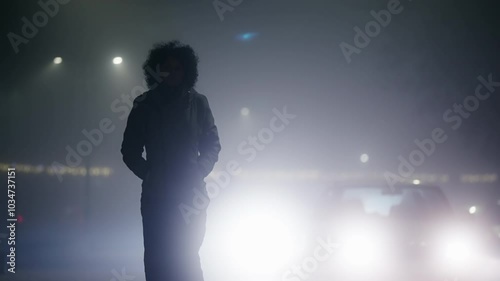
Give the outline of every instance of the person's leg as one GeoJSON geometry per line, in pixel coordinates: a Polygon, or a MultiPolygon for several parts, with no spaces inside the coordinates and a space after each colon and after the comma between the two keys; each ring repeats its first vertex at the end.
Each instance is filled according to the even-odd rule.
{"type": "Polygon", "coordinates": [[[178,281],[203,281],[203,273],[199,253],[200,248],[203,242],[205,232],[206,212],[203,211],[195,217],[190,224],[186,224],[182,218],[180,219],[176,216],[171,218],[170,225],[169,244],[168,248],[170,264],[169,269],[169,276],[178,281]]]}
{"type": "Polygon", "coordinates": [[[141,199],[141,209],[143,225],[144,253],[144,264],[146,281],[162,281],[167,280],[166,277],[167,249],[165,233],[166,232],[161,213],[159,210],[159,206],[154,206],[152,202],[146,202],[141,199]]]}
{"type": "Polygon", "coordinates": [[[206,227],[206,211],[202,210],[193,221],[188,225],[186,225],[187,229],[186,228],[187,233],[186,237],[189,237],[186,248],[185,247],[186,254],[186,258],[185,262],[189,267],[188,278],[190,278],[185,280],[196,281],[202,281],[204,280],[199,253],[202,244],[204,239],[206,227]]]}
{"type": "Polygon", "coordinates": [[[199,253],[200,248],[204,239],[206,227],[206,211],[201,209],[199,214],[191,216],[191,223],[186,223],[178,207],[180,203],[191,202],[194,195],[192,191],[193,182],[185,178],[176,180],[172,179],[154,187],[161,186],[161,190],[148,189],[147,195],[143,192],[141,203],[141,211],[143,215],[143,226],[145,251],[144,256],[146,281],[168,280],[183,281],[203,281],[203,275],[199,253]]]}
{"type": "MultiPolygon", "coordinates": [[[[178,281],[203,281],[203,273],[200,260],[199,251],[204,239],[206,230],[206,222],[207,214],[205,209],[199,210],[199,213],[193,214],[190,218],[190,222],[187,223],[179,209],[179,203],[192,202],[195,193],[192,191],[193,187],[200,184],[188,178],[174,183],[170,190],[178,190],[176,194],[169,197],[170,204],[168,204],[169,208],[168,225],[169,247],[170,259],[175,266],[171,270],[178,281]]],[[[198,186],[198,188],[204,188],[204,186],[198,186]]]]}

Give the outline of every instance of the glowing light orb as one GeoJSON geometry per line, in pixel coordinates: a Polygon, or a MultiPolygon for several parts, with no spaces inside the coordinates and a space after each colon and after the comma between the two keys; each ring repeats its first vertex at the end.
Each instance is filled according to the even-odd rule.
{"type": "Polygon", "coordinates": [[[114,58],[113,59],[113,64],[117,65],[122,63],[123,61],[122,57],[116,57],[114,58]]]}
{"type": "Polygon", "coordinates": [[[242,116],[248,116],[250,112],[250,111],[247,107],[243,107],[240,112],[242,116]]]}
{"type": "Polygon", "coordinates": [[[363,163],[367,163],[369,161],[369,157],[368,154],[362,154],[360,157],[360,161],[363,163]]]}
{"type": "Polygon", "coordinates": [[[238,40],[243,41],[249,41],[255,38],[258,34],[259,33],[251,32],[246,32],[248,33],[243,33],[238,35],[237,38],[238,40]]]}

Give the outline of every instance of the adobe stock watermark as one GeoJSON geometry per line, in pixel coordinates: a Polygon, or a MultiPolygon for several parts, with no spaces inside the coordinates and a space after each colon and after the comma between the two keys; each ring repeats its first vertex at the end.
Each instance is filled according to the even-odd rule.
{"type": "Polygon", "coordinates": [[[387,27],[390,23],[393,15],[400,14],[404,9],[399,0],[390,0],[387,4],[387,9],[383,9],[377,12],[375,10],[371,10],[370,13],[374,20],[367,22],[364,27],[364,30],[357,26],[354,27],[355,34],[353,40],[354,46],[350,44],[345,42],[346,41],[341,42],[339,46],[348,64],[352,61],[351,56],[354,54],[360,54],[362,50],[370,44],[371,40],[379,35],[383,28],[387,27]]]}
{"type": "MultiPolygon", "coordinates": [[[[226,163],[225,170],[214,175],[214,182],[208,182],[205,187],[208,197],[198,188],[193,188],[194,195],[192,199],[191,205],[184,203],[179,204],[178,208],[187,225],[191,222],[190,216],[201,214],[199,213],[208,207],[210,200],[216,198],[224,188],[228,187],[233,176],[240,174],[242,170],[240,163],[236,160],[231,160],[226,163]]],[[[291,114],[287,112],[287,108],[285,105],[281,111],[273,107],[274,116],[270,119],[268,127],[260,129],[256,135],[251,135],[237,146],[238,153],[245,158],[246,162],[251,162],[255,160],[259,151],[262,151],[274,140],[275,134],[282,132],[290,123],[290,121],[296,118],[296,114],[291,114]]]]}
{"type": "Polygon", "coordinates": [[[50,18],[52,18],[56,16],[60,10],[60,5],[68,4],[72,0],[41,0],[37,2],[41,9],[33,14],[31,21],[27,17],[22,17],[21,20],[23,24],[21,28],[21,35],[13,32],[8,32],[7,36],[11,45],[16,55],[19,51],[19,45],[29,43],[29,39],[33,39],[38,33],[40,28],[45,27],[48,23],[50,18]]]}
{"type": "MultiPolygon", "coordinates": [[[[60,182],[62,182],[62,176],[68,167],[73,168],[80,166],[82,163],[84,158],[90,155],[94,149],[103,143],[105,136],[111,134],[117,128],[110,117],[105,117],[100,120],[97,128],[89,130],[84,129],[80,131],[84,137],[74,146],[66,145],[65,165],[59,162],[55,161],[51,164],[51,168],[57,176],[60,182]]],[[[122,94],[120,98],[116,98],[110,105],[110,111],[116,114],[122,113],[116,117],[120,120],[125,120],[129,114],[132,108],[136,106],[133,101],[137,98],[138,102],[142,101],[146,97],[148,90],[145,80],[143,80],[142,85],[138,85],[131,89],[130,94],[122,94]],[[144,94],[139,98],[138,98],[141,94],[144,94]]],[[[156,82],[151,88],[153,91],[169,74],[166,72],[160,72],[160,67],[158,64],[155,70],[149,67],[146,68],[146,71],[153,76],[156,82]]]]}
{"type": "MultiPolygon", "coordinates": [[[[431,132],[429,137],[422,140],[416,139],[414,141],[416,148],[409,153],[407,157],[398,156],[399,163],[397,169],[397,173],[386,171],[384,175],[387,185],[393,190],[395,183],[401,183],[410,181],[417,167],[421,166],[426,160],[429,157],[435,153],[438,145],[442,144],[447,141],[448,137],[444,129],[440,127],[436,127],[431,132]]],[[[476,87],[474,93],[465,97],[461,104],[454,103],[452,107],[446,109],[443,113],[443,121],[454,131],[460,128],[464,119],[470,118],[473,112],[477,111],[480,107],[481,102],[486,100],[495,92],[495,88],[500,87],[500,81],[494,81],[491,72],[486,79],[482,76],[477,77],[479,82],[476,87]]]]}
{"type": "Polygon", "coordinates": [[[231,12],[244,1],[242,0],[214,0],[212,3],[213,6],[221,22],[224,21],[224,13],[229,12],[231,12]]]}
{"type": "Polygon", "coordinates": [[[282,274],[281,281],[293,281],[308,280],[312,274],[318,270],[320,264],[328,260],[333,254],[335,250],[339,247],[338,243],[334,242],[329,235],[325,239],[322,237],[316,237],[317,244],[314,250],[312,255],[304,258],[300,264],[293,266],[282,274]]]}

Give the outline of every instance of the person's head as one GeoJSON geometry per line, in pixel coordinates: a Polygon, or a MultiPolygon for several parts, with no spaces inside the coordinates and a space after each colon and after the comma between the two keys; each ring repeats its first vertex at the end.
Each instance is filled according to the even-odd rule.
{"type": "Polygon", "coordinates": [[[183,44],[176,40],[173,41],[156,43],[150,51],[147,58],[143,65],[143,70],[146,82],[150,90],[155,88],[160,85],[170,87],[179,87],[181,86],[187,89],[193,88],[198,78],[198,73],[197,66],[199,61],[197,55],[189,45],[183,44]],[[168,76],[164,77],[164,73],[168,73],[168,76]]]}

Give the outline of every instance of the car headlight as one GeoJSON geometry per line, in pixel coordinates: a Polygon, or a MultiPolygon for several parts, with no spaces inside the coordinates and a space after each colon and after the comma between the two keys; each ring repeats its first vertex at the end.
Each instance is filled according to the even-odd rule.
{"type": "Polygon", "coordinates": [[[355,234],[339,241],[340,250],[340,254],[344,260],[353,262],[358,263],[370,263],[376,260],[377,256],[381,251],[379,241],[367,235],[359,234],[355,234]]]}
{"type": "Polygon", "coordinates": [[[380,228],[374,228],[363,226],[353,226],[346,228],[346,230],[339,233],[337,241],[339,246],[337,258],[337,262],[341,263],[343,266],[367,269],[379,267],[384,259],[388,259],[388,254],[390,250],[389,244],[384,234],[380,228]]]}
{"type": "Polygon", "coordinates": [[[460,261],[464,261],[476,254],[476,250],[474,246],[472,241],[466,237],[459,238],[453,237],[443,244],[445,244],[442,250],[443,257],[447,260],[456,262],[460,261]]]}
{"type": "Polygon", "coordinates": [[[243,218],[239,223],[234,225],[232,229],[228,229],[229,235],[226,242],[229,251],[233,262],[240,262],[239,266],[243,266],[242,270],[249,269],[253,271],[267,271],[279,266],[285,264],[288,258],[293,255],[295,243],[292,235],[295,233],[288,225],[284,223],[282,218],[268,213],[258,213],[243,218]]]}
{"type": "Polygon", "coordinates": [[[302,231],[303,227],[296,216],[290,215],[294,211],[283,206],[283,210],[273,205],[269,205],[264,204],[252,204],[251,207],[235,208],[233,212],[227,214],[220,220],[211,224],[210,237],[206,239],[207,247],[212,247],[207,252],[207,264],[214,262],[213,266],[222,259],[226,260],[224,272],[243,272],[255,274],[268,274],[278,272],[282,268],[290,263],[304,250],[306,238],[302,231]]]}
{"type": "Polygon", "coordinates": [[[481,249],[478,237],[476,237],[471,231],[459,231],[449,232],[442,236],[437,245],[438,255],[442,263],[448,266],[459,267],[467,265],[471,265],[481,257],[481,249]]]}

